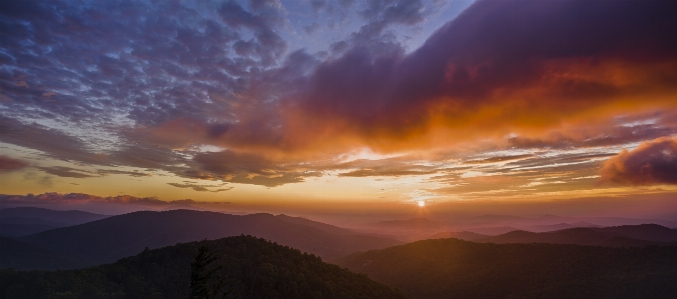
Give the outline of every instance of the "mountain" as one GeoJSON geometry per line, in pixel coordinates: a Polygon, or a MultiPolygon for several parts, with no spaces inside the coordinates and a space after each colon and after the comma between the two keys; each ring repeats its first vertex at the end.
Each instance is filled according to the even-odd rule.
{"type": "Polygon", "coordinates": [[[548,232],[537,233],[518,230],[495,236],[484,238],[480,238],[473,240],[478,242],[502,244],[509,243],[541,243],[564,244],[591,245],[617,247],[626,247],[656,245],[667,243],[677,244],[677,230],[653,224],[645,224],[641,225],[632,225],[613,227],[590,227],[586,228],[580,227],[548,232]]]}
{"type": "Polygon", "coordinates": [[[205,211],[208,209],[204,209],[196,207],[186,203],[179,203],[181,204],[176,204],[166,208],[162,209],[162,211],[177,210],[192,210],[201,211],[205,211]]]}
{"type": "Polygon", "coordinates": [[[19,270],[42,269],[48,269],[50,270],[77,267],[81,265],[77,259],[68,257],[45,249],[37,245],[29,244],[7,237],[0,237],[0,265],[4,268],[13,268],[19,270]]]}
{"type": "Polygon", "coordinates": [[[382,221],[353,227],[350,228],[360,233],[382,236],[392,236],[403,242],[410,242],[427,238],[431,235],[440,232],[448,230],[448,228],[445,224],[424,218],[411,218],[413,219],[382,221]]]}
{"type": "Polygon", "coordinates": [[[522,221],[530,219],[528,218],[511,215],[499,215],[485,214],[487,215],[476,216],[465,219],[465,222],[470,223],[485,223],[506,222],[517,222],[522,221]]]}
{"type": "Polygon", "coordinates": [[[500,235],[477,240],[478,242],[499,244],[512,243],[540,243],[563,244],[590,245],[616,247],[626,247],[655,245],[659,243],[650,241],[634,239],[626,237],[607,234],[600,232],[590,228],[573,228],[550,232],[535,233],[519,230],[500,235]]]}
{"type": "Polygon", "coordinates": [[[527,231],[538,232],[546,232],[566,229],[570,228],[583,227],[603,227],[601,226],[587,222],[576,222],[572,223],[560,223],[556,224],[538,225],[529,226],[527,231]]]}
{"type": "Polygon", "coordinates": [[[122,259],[114,263],[80,270],[55,271],[57,272],[0,270],[0,298],[12,299],[51,298],[188,298],[192,286],[204,286],[218,294],[228,293],[228,298],[381,298],[396,299],[405,297],[398,291],[340,267],[322,262],[320,258],[283,246],[250,236],[237,236],[217,240],[185,243],[153,250],[146,250],[135,256],[122,259]],[[207,256],[202,259],[198,258],[202,247],[207,256]],[[219,283],[225,283],[220,287],[214,287],[219,283]],[[210,254],[214,259],[210,263],[210,254]]]}
{"type": "Polygon", "coordinates": [[[612,226],[636,225],[649,224],[655,224],[667,227],[673,228],[677,228],[677,222],[660,219],[639,219],[616,217],[591,217],[589,218],[577,218],[581,221],[585,221],[595,223],[605,227],[612,226]]]}
{"type": "Polygon", "coordinates": [[[398,220],[384,221],[368,224],[368,226],[386,229],[411,230],[428,229],[441,229],[446,228],[447,225],[424,218],[411,218],[413,219],[402,220],[398,220]]]}
{"type": "Polygon", "coordinates": [[[413,298],[675,298],[677,289],[677,246],[656,246],[625,248],[547,244],[494,244],[469,242],[456,239],[436,239],[421,241],[379,250],[356,253],[336,260],[337,264],[356,272],[365,273],[372,279],[397,288],[413,298]]]}
{"type": "Polygon", "coordinates": [[[639,219],[616,217],[587,217],[546,215],[532,216],[496,215],[481,215],[483,216],[465,217],[455,217],[445,220],[446,224],[458,231],[474,231],[473,228],[492,227],[512,227],[516,229],[538,232],[551,231],[569,228],[580,227],[600,227],[631,225],[637,225],[651,223],[671,228],[677,228],[677,222],[661,219],[639,219]]]}
{"type": "Polygon", "coordinates": [[[75,257],[85,265],[96,265],[113,262],[118,259],[140,253],[146,246],[152,249],[180,243],[206,239],[215,239],[243,234],[253,235],[318,255],[325,259],[332,259],[352,252],[383,248],[400,244],[395,240],[357,234],[334,227],[326,226],[320,230],[320,224],[313,222],[315,227],[298,223],[305,220],[290,220],[288,216],[279,217],[269,214],[234,215],[212,212],[185,210],[160,211],[143,211],[115,216],[75,226],[55,229],[20,238],[22,242],[33,244],[64,256],[75,257]]]}
{"type": "Polygon", "coordinates": [[[18,207],[16,208],[8,208],[0,210],[0,234],[7,236],[24,236],[56,228],[71,226],[102,219],[110,216],[73,210],[65,211],[59,211],[41,208],[29,207],[18,207]]]}
{"type": "Polygon", "coordinates": [[[656,224],[642,224],[640,225],[628,225],[599,228],[594,228],[593,230],[610,235],[618,236],[643,240],[657,242],[677,242],[677,229],[672,229],[656,224]]]}
{"type": "Polygon", "coordinates": [[[332,225],[319,222],[300,217],[294,217],[282,214],[274,216],[278,219],[282,221],[312,227],[323,231],[331,234],[344,235],[352,235],[357,234],[353,231],[332,225]]]}
{"type": "Polygon", "coordinates": [[[502,226],[498,227],[476,227],[466,228],[463,230],[479,234],[486,235],[490,235],[490,236],[502,234],[513,231],[518,230],[516,228],[508,226],[502,226]]]}
{"type": "Polygon", "coordinates": [[[0,234],[4,236],[15,237],[28,235],[52,229],[67,226],[69,226],[63,223],[54,222],[36,218],[14,217],[5,217],[0,219],[0,234]]]}
{"type": "Polygon", "coordinates": [[[463,231],[461,232],[444,232],[435,234],[429,237],[429,239],[448,238],[454,238],[463,240],[468,241],[473,241],[483,239],[491,236],[485,235],[484,235],[472,232],[463,231]]]}

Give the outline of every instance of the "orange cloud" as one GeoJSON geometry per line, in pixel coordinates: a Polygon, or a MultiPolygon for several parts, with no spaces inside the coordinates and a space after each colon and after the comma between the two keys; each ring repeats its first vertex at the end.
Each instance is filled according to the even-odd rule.
{"type": "Polygon", "coordinates": [[[677,184],[677,138],[671,137],[666,137],[643,143],[636,149],[631,151],[623,150],[617,155],[606,161],[601,171],[602,181],[628,185],[677,184]]]}
{"type": "Polygon", "coordinates": [[[252,99],[251,103],[236,107],[237,120],[227,123],[213,123],[191,119],[176,119],[139,133],[149,135],[148,141],[179,149],[194,144],[214,144],[241,153],[253,152],[274,159],[307,159],[341,153],[366,146],[377,152],[395,152],[456,146],[478,140],[504,140],[509,135],[518,135],[522,138],[548,141],[553,131],[562,131],[560,138],[576,142],[590,139],[614,127],[614,117],[624,114],[677,109],[674,96],[677,92],[677,44],[672,42],[677,22],[668,12],[677,5],[668,1],[624,1],[620,3],[605,1],[564,0],[559,1],[477,1],[461,15],[438,30],[422,47],[408,54],[398,44],[389,44],[377,49],[359,45],[298,74],[287,66],[269,72],[259,81],[241,95],[252,99]],[[269,93],[282,99],[279,106],[258,103],[257,99],[266,98],[269,93]],[[579,127],[589,128],[582,133],[579,127]]]}
{"type": "MultiPolygon", "coordinates": [[[[670,42],[671,30],[677,30],[677,21],[662,10],[675,4],[634,1],[619,3],[569,0],[565,1],[478,1],[459,17],[439,30],[419,49],[409,54],[398,51],[380,53],[357,47],[342,56],[319,65],[302,90],[287,99],[282,108],[284,122],[281,146],[328,150],[365,145],[382,152],[449,146],[463,141],[490,138],[503,138],[510,133],[531,136],[541,136],[551,130],[582,124],[587,126],[608,125],[616,115],[655,109],[676,109],[674,95],[677,91],[677,44],[670,42]],[[658,21],[646,22],[647,17],[658,21]]],[[[586,136],[571,135],[581,141],[586,136]]]]}

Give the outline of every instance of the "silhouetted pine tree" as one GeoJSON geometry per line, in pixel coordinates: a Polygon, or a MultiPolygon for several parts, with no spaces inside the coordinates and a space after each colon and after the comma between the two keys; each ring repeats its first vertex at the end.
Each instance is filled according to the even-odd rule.
{"type": "Polygon", "coordinates": [[[218,258],[212,253],[208,253],[206,246],[202,245],[199,249],[194,261],[191,265],[191,273],[190,290],[189,299],[213,299],[220,295],[222,296],[227,294],[219,294],[225,283],[225,282],[214,274],[223,267],[220,265],[210,268],[210,264],[218,258]]]}

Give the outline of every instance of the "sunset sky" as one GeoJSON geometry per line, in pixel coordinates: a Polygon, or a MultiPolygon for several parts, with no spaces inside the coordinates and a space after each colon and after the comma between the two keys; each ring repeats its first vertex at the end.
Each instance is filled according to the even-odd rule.
{"type": "Polygon", "coordinates": [[[500,0],[411,0],[91,1],[3,1],[0,5],[0,185],[0,205],[101,206],[97,211],[116,213],[124,205],[170,205],[165,202],[211,205],[234,211],[342,211],[384,213],[388,211],[470,211],[474,213],[609,215],[677,219],[677,1],[500,0]]]}

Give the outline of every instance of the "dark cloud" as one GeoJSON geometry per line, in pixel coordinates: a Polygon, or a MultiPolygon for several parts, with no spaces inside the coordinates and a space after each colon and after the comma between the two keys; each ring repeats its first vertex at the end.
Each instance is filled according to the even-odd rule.
{"type": "Polygon", "coordinates": [[[117,174],[128,175],[134,177],[148,177],[152,176],[151,174],[137,171],[124,171],[112,169],[100,169],[102,170],[97,170],[96,173],[102,175],[117,174]]]}
{"type": "Polygon", "coordinates": [[[0,89],[5,97],[4,105],[13,110],[15,115],[53,119],[60,117],[76,122],[114,122],[118,115],[126,115],[139,125],[151,125],[182,117],[202,118],[208,116],[223,118],[229,114],[231,107],[223,97],[244,91],[248,80],[262,68],[270,67],[284,56],[287,44],[274,30],[285,25],[284,12],[276,1],[252,1],[253,12],[234,2],[202,2],[195,6],[185,3],[172,2],[150,3],[131,1],[91,3],[87,5],[69,1],[53,1],[49,3],[28,0],[18,3],[2,2],[0,25],[4,33],[0,58],[7,67],[0,70],[0,89]],[[216,20],[210,15],[216,11],[221,18],[216,20]]]}
{"type": "Polygon", "coordinates": [[[626,100],[628,96],[643,99],[635,105],[652,102],[665,106],[667,97],[658,95],[674,94],[677,77],[671,70],[677,63],[677,41],[672,37],[677,28],[677,20],[668,12],[677,9],[677,3],[669,1],[624,1],[620,2],[576,0],[553,1],[477,1],[457,18],[441,28],[419,49],[408,55],[392,42],[383,52],[357,46],[346,51],[341,57],[324,62],[317,69],[302,93],[290,99],[289,123],[296,124],[288,130],[296,132],[310,126],[315,132],[324,131],[315,126],[322,120],[328,130],[354,136],[370,146],[379,146],[370,141],[377,138],[382,149],[390,149],[386,141],[392,141],[394,148],[400,142],[415,143],[410,139],[419,138],[438,128],[452,128],[463,138],[487,133],[482,127],[496,135],[495,128],[505,128],[506,135],[512,130],[554,127],[573,115],[626,100]],[[641,77],[633,76],[639,72],[645,74],[641,77]]]}
{"type": "Polygon", "coordinates": [[[279,8],[281,4],[280,3],[279,1],[275,0],[249,0],[250,4],[253,9],[257,10],[268,7],[279,8]]]}
{"type": "Polygon", "coordinates": [[[628,185],[677,184],[677,138],[671,137],[665,137],[643,143],[636,149],[631,151],[623,150],[617,155],[606,161],[601,171],[602,181],[628,185]]]}
{"type": "Polygon", "coordinates": [[[108,157],[118,165],[130,166],[133,167],[165,170],[171,172],[183,171],[187,166],[180,166],[191,162],[181,152],[172,150],[167,148],[146,144],[140,143],[129,145],[125,145],[120,149],[109,153],[108,157]]]}
{"type": "Polygon", "coordinates": [[[664,136],[669,136],[677,133],[677,126],[664,125],[660,124],[624,125],[611,127],[607,126],[601,126],[595,129],[587,128],[583,128],[579,131],[563,133],[559,132],[547,134],[546,136],[536,138],[522,137],[518,136],[509,138],[507,143],[514,148],[541,148],[560,149],[571,148],[594,147],[624,144],[658,138],[664,136]]]}
{"type": "Polygon", "coordinates": [[[0,173],[4,173],[16,171],[24,169],[30,165],[26,162],[22,160],[12,158],[7,156],[1,155],[0,156],[0,173]]]}
{"type": "Polygon", "coordinates": [[[258,155],[243,153],[237,153],[229,150],[218,152],[210,152],[200,153],[194,156],[194,161],[201,172],[192,171],[184,173],[185,176],[196,178],[213,178],[233,183],[237,183],[261,185],[271,187],[279,186],[285,184],[303,182],[305,177],[318,176],[320,173],[301,167],[297,164],[274,161],[258,155]]]}
{"type": "Polygon", "coordinates": [[[224,3],[218,12],[223,22],[234,28],[238,28],[243,27],[252,30],[255,37],[255,40],[240,40],[234,43],[233,47],[236,53],[244,57],[251,57],[259,59],[262,66],[270,66],[276,63],[287,50],[287,42],[281,38],[278,34],[273,31],[273,26],[284,24],[284,20],[276,9],[260,11],[256,14],[247,11],[234,1],[229,1],[224,3]]]}
{"type": "Polygon", "coordinates": [[[303,27],[305,33],[310,35],[318,31],[321,27],[317,22],[314,22],[309,25],[303,27]]]}
{"type": "Polygon", "coordinates": [[[68,167],[60,166],[54,166],[50,167],[36,167],[39,169],[49,174],[50,174],[62,177],[81,178],[85,178],[96,177],[98,176],[86,171],[85,171],[68,167]]]}
{"type": "MultiPolygon", "coordinates": [[[[0,116],[0,142],[4,142],[41,151],[46,155],[51,158],[82,164],[101,166],[112,166],[119,165],[143,168],[160,169],[172,172],[183,170],[179,165],[187,163],[186,159],[180,154],[170,149],[138,142],[134,144],[122,145],[119,149],[105,152],[96,152],[89,150],[90,146],[81,139],[67,134],[59,130],[46,127],[34,123],[26,124],[10,118],[0,116]]],[[[48,167],[42,170],[54,175],[76,177],[88,177],[96,174],[87,175],[80,173],[75,173],[63,167],[48,167]]],[[[100,170],[98,174],[128,174],[134,176],[146,176],[146,174],[135,172],[127,172],[116,170],[100,170]]]]}
{"type": "Polygon", "coordinates": [[[371,1],[368,1],[367,8],[360,12],[364,18],[372,23],[379,23],[383,25],[396,24],[400,24],[413,25],[424,21],[424,6],[422,2],[418,0],[375,0],[371,1]]]}
{"type": "Polygon", "coordinates": [[[225,184],[217,185],[204,185],[189,183],[184,184],[176,183],[168,183],[169,185],[180,188],[191,188],[195,191],[202,192],[211,192],[216,193],[233,189],[233,187],[223,188],[212,190],[206,189],[209,188],[215,188],[223,186],[225,184]]]}
{"type": "Polygon", "coordinates": [[[52,158],[85,163],[105,164],[107,159],[105,155],[95,153],[87,150],[88,146],[81,139],[69,135],[59,130],[46,127],[35,123],[25,124],[17,120],[0,115],[0,142],[4,142],[41,151],[47,154],[52,158]]]}
{"type": "MultiPolygon", "coordinates": [[[[70,193],[62,194],[54,192],[50,192],[36,195],[30,193],[26,195],[12,195],[0,194],[0,204],[73,204],[96,203],[121,204],[130,204],[146,206],[155,206],[157,207],[170,206],[178,204],[199,204],[208,202],[200,202],[189,199],[170,201],[163,201],[155,197],[138,197],[127,195],[114,196],[104,197],[80,193],[70,193]]],[[[211,201],[209,204],[213,204],[211,201]]]]}

